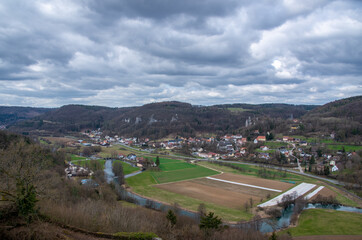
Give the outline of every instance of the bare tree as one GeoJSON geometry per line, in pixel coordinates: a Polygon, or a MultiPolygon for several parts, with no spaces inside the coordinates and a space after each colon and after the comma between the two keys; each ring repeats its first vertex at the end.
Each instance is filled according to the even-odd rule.
{"type": "Polygon", "coordinates": [[[1,201],[9,202],[21,216],[28,216],[34,212],[34,208],[40,188],[39,183],[41,176],[41,170],[44,169],[48,162],[46,154],[44,150],[40,146],[31,144],[22,140],[18,142],[13,143],[6,149],[0,150],[0,179],[2,179],[0,185],[0,191],[1,201]]]}
{"type": "Polygon", "coordinates": [[[115,161],[113,164],[113,171],[116,177],[118,177],[118,183],[121,185],[125,183],[124,177],[123,166],[121,162],[115,161]]]}

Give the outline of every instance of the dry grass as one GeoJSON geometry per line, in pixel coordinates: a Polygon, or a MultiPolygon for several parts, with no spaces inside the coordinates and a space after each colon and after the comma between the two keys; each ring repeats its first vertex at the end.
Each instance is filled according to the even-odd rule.
{"type": "MultiPolygon", "coordinates": [[[[173,228],[169,228],[165,213],[140,207],[130,207],[116,200],[116,196],[111,186],[106,184],[101,184],[97,189],[89,188],[79,185],[76,181],[62,180],[52,180],[52,186],[58,185],[58,189],[51,191],[54,197],[45,199],[39,202],[40,212],[57,222],[93,232],[113,233],[120,232],[152,232],[164,239],[204,239],[204,234],[199,228],[196,220],[181,216],[177,216],[177,225],[173,228]]],[[[253,233],[236,229],[224,229],[222,233],[217,232],[207,239],[267,239],[263,235],[258,232],[253,231],[253,233]]]]}

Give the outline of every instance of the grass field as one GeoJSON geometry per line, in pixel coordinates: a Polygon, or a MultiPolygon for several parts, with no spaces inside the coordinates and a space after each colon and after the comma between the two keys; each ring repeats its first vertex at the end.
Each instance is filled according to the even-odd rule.
{"type": "Polygon", "coordinates": [[[137,167],[132,167],[131,165],[124,162],[120,160],[116,160],[112,163],[114,164],[115,162],[119,162],[121,163],[123,167],[123,171],[124,175],[126,175],[137,171],[140,169],[137,167]]]}
{"type": "MultiPolygon", "coordinates": [[[[238,163],[231,164],[236,166],[241,167],[246,171],[243,172],[239,171],[226,166],[221,166],[207,162],[200,162],[199,165],[212,168],[223,172],[239,174],[252,176],[259,177],[258,172],[261,168],[260,167],[243,164],[236,164],[238,163]]],[[[316,180],[299,175],[291,173],[280,171],[275,170],[266,168],[266,170],[267,174],[271,176],[275,176],[275,178],[266,178],[269,179],[278,180],[289,181],[293,181],[297,183],[302,182],[312,182],[312,183],[316,182],[316,180]]]]}
{"type": "Polygon", "coordinates": [[[347,152],[357,151],[362,150],[362,146],[348,145],[339,144],[336,144],[332,145],[327,145],[328,148],[332,150],[338,151],[339,150],[343,150],[343,146],[345,150],[347,152]]]}
{"type": "Polygon", "coordinates": [[[192,165],[187,163],[180,165],[182,166],[177,166],[177,162],[176,164],[174,163],[172,168],[170,168],[175,170],[171,171],[171,170],[168,171],[152,172],[152,176],[153,176],[157,183],[164,183],[178,181],[196,178],[208,176],[218,174],[219,172],[214,171],[210,169],[195,165],[192,165]],[[180,167],[184,166],[184,168],[180,167]],[[184,164],[189,164],[187,165],[184,164]]]}
{"type": "Polygon", "coordinates": [[[139,194],[165,203],[172,204],[176,202],[182,207],[193,211],[197,211],[198,206],[203,202],[206,206],[207,211],[212,211],[218,216],[227,221],[233,221],[248,220],[252,218],[253,214],[249,212],[242,211],[242,206],[238,209],[234,209],[207,202],[175,193],[160,189],[152,186],[156,184],[156,181],[152,175],[150,171],[146,171],[141,174],[126,179],[127,184],[131,187],[134,192],[139,194]]]}
{"type": "Polygon", "coordinates": [[[122,147],[124,146],[114,145],[116,146],[108,147],[102,147],[102,152],[98,153],[98,156],[106,158],[109,157],[111,157],[112,153],[116,152],[118,154],[122,154],[127,156],[128,154],[136,152],[137,151],[131,151],[130,149],[126,149],[122,147]]]}
{"type": "Polygon", "coordinates": [[[183,169],[189,168],[193,168],[197,166],[195,165],[193,165],[185,162],[181,162],[179,163],[169,163],[165,164],[161,163],[160,165],[160,169],[163,171],[171,171],[183,169]]]}
{"type": "Polygon", "coordinates": [[[332,210],[318,209],[310,209],[302,212],[297,227],[290,228],[281,232],[289,232],[293,236],[299,236],[322,235],[362,235],[362,214],[356,213],[344,212],[332,210]]]}
{"type": "Polygon", "coordinates": [[[303,141],[307,141],[309,143],[314,143],[319,142],[319,139],[317,138],[306,137],[302,136],[294,135],[293,136],[289,136],[291,137],[302,140],[303,141]]]}
{"type": "Polygon", "coordinates": [[[276,142],[272,141],[268,141],[264,143],[264,145],[274,149],[275,149],[285,146],[283,147],[288,147],[289,144],[284,142],[276,142]]]}
{"type": "Polygon", "coordinates": [[[72,164],[73,163],[80,166],[89,168],[94,171],[97,170],[104,170],[105,160],[101,159],[95,160],[89,160],[81,159],[79,160],[72,160],[72,164]]]}
{"type": "MultiPolygon", "coordinates": [[[[160,163],[160,165],[164,164],[177,163],[183,163],[183,161],[181,160],[170,159],[168,158],[159,157],[160,163]]],[[[151,158],[154,162],[156,161],[156,157],[151,157],[151,158]]]]}
{"type": "Polygon", "coordinates": [[[74,161],[81,160],[85,160],[86,158],[87,157],[83,157],[73,154],[71,154],[71,160],[74,161]]]}

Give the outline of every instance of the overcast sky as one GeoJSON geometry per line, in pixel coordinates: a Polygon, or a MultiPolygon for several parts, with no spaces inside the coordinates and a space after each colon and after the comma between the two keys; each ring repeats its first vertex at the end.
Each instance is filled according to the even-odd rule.
{"type": "Polygon", "coordinates": [[[200,105],[207,105],[227,103],[262,103],[271,102],[301,104],[322,104],[338,99],[362,94],[362,1],[302,0],[267,0],[263,1],[223,0],[196,1],[192,0],[173,1],[169,0],[51,0],[22,0],[1,0],[0,5],[0,105],[56,107],[68,104],[87,104],[117,107],[142,105],[146,103],[174,100],[200,105]]]}

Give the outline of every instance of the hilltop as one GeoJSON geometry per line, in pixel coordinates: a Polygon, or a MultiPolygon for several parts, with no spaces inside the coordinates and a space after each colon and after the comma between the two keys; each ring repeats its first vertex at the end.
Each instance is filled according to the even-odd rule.
{"type": "Polygon", "coordinates": [[[12,107],[12,113],[4,111],[4,107],[0,108],[0,125],[6,125],[12,131],[23,133],[42,135],[62,135],[73,132],[79,132],[84,130],[101,128],[106,133],[112,133],[126,136],[145,137],[156,139],[171,135],[192,136],[204,134],[220,135],[230,133],[245,133],[256,130],[264,133],[271,131],[288,134],[293,119],[300,119],[295,133],[305,135],[321,135],[334,133],[340,141],[360,136],[362,116],[362,96],[357,96],[328,103],[322,106],[310,105],[272,104],[228,104],[208,106],[197,106],[187,103],[172,101],[147,104],[139,107],[132,107],[114,108],[99,106],[75,105],[68,105],[55,109],[47,109],[12,107]],[[12,118],[8,116],[17,116],[12,118]]]}
{"type": "Polygon", "coordinates": [[[7,125],[12,124],[19,121],[33,118],[34,117],[41,115],[50,111],[54,109],[48,108],[43,108],[23,107],[4,106],[0,106],[0,125],[7,125]]]}
{"type": "Polygon", "coordinates": [[[173,102],[164,102],[147,104],[139,107],[113,108],[97,106],[75,105],[67,105],[25,121],[18,122],[10,126],[10,130],[21,132],[26,132],[40,134],[63,134],[67,132],[77,132],[87,129],[101,128],[106,131],[109,131],[123,135],[129,135],[141,137],[146,136],[154,138],[160,138],[171,134],[188,135],[194,135],[198,133],[206,133],[221,134],[238,131],[245,126],[246,120],[250,119],[251,122],[255,122],[265,118],[269,118],[285,120],[293,116],[297,118],[301,117],[316,106],[306,105],[270,104],[253,105],[251,104],[235,104],[208,106],[196,106],[186,103],[171,101],[173,102]]]}
{"type": "Polygon", "coordinates": [[[349,98],[343,99],[331,102],[313,109],[303,116],[304,124],[306,128],[305,131],[319,133],[324,134],[331,133],[335,135],[336,140],[341,141],[352,138],[357,139],[360,137],[362,128],[361,129],[362,117],[362,96],[356,96],[349,98]]]}

